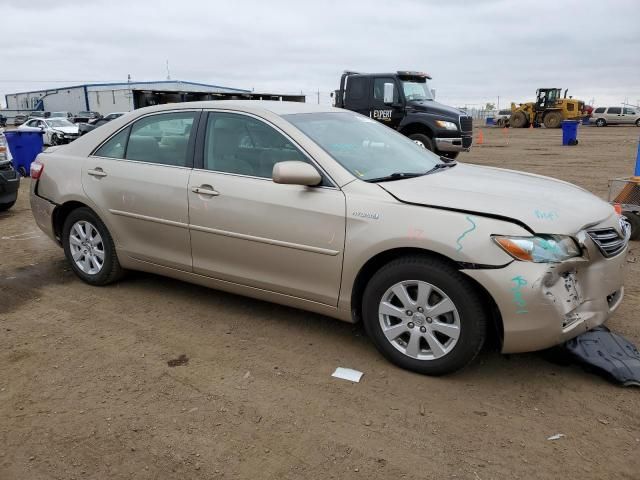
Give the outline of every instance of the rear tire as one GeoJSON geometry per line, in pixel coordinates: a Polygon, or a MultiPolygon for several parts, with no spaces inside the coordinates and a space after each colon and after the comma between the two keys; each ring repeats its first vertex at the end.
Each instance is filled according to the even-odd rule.
{"type": "Polygon", "coordinates": [[[365,329],[377,348],[388,360],[402,368],[423,374],[436,376],[451,373],[464,367],[474,360],[485,342],[488,318],[479,293],[470,280],[453,267],[441,260],[425,256],[406,256],[390,262],[373,275],[365,289],[363,297],[363,318],[365,329]]]}
{"type": "Polygon", "coordinates": [[[606,121],[604,119],[600,118],[596,120],[595,125],[598,127],[603,127],[607,125],[606,121]]]}
{"type": "Polygon", "coordinates": [[[7,210],[14,206],[17,200],[18,199],[14,200],[14,201],[6,203],[0,203],[0,212],[6,211],[7,210]]]}
{"type": "Polygon", "coordinates": [[[543,123],[546,128],[560,128],[563,119],[561,112],[548,112],[544,117],[543,123]]]}
{"type": "Polygon", "coordinates": [[[511,115],[509,122],[511,127],[516,128],[524,128],[528,126],[528,120],[525,114],[521,111],[517,111],[511,115]]]}
{"type": "Polygon", "coordinates": [[[640,119],[638,119],[637,121],[636,119],[635,125],[638,127],[640,127],[640,119]]]}
{"type": "Polygon", "coordinates": [[[433,152],[435,151],[432,139],[424,134],[416,133],[408,136],[416,144],[433,152]]]}
{"type": "Polygon", "coordinates": [[[107,228],[97,215],[90,208],[83,207],[72,211],[65,220],[62,233],[62,239],[65,255],[76,275],[85,282],[92,285],[103,286],[118,280],[124,274],[118,260],[114,242],[107,228]]]}

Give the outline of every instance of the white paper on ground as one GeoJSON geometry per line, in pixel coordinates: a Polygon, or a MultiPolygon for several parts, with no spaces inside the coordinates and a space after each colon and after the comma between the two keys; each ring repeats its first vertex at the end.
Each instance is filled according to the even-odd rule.
{"type": "Polygon", "coordinates": [[[553,435],[547,438],[547,440],[557,440],[563,437],[565,437],[565,434],[559,433],[554,435],[553,435]]]}
{"type": "Polygon", "coordinates": [[[334,377],[347,380],[358,383],[363,375],[363,372],[348,368],[338,367],[331,376],[334,377]]]}

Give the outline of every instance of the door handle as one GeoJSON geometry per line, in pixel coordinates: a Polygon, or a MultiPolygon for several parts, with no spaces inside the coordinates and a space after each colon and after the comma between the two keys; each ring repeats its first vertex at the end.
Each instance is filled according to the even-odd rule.
{"type": "Polygon", "coordinates": [[[97,169],[93,169],[87,170],[87,174],[91,176],[98,177],[103,177],[107,176],[107,173],[103,171],[100,167],[95,168],[97,169]]]}
{"type": "Polygon", "coordinates": [[[214,189],[209,185],[202,185],[199,187],[192,187],[192,192],[196,193],[196,194],[212,196],[218,196],[219,192],[214,189]]]}

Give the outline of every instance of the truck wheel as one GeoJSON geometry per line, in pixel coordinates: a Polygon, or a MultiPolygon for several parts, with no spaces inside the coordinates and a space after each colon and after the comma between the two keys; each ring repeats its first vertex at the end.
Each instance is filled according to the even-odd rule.
{"type": "Polygon", "coordinates": [[[373,275],[366,288],[363,297],[363,318],[365,329],[379,351],[389,360],[402,368],[429,375],[443,375],[462,368],[475,358],[485,341],[487,320],[487,315],[480,296],[472,283],[464,275],[443,261],[425,256],[406,256],[390,262],[373,275]]]}
{"type": "Polygon", "coordinates": [[[0,212],[5,211],[9,209],[15,204],[17,199],[13,201],[8,203],[0,203],[0,212]]]}
{"type": "Polygon", "coordinates": [[[544,118],[543,123],[546,128],[560,128],[562,121],[562,114],[559,112],[548,112],[544,118]]]}
{"type": "Polygon", "coordinates": [[[501,128],[503,128],[505,125],[505,120],[501,118],[502,119],[498,119],[498,121],[496,123],[497,126],[501,128]]]}
{"type": "Polygon", "coordinates": [[[624,216],[628,221],[631,226],[631,234],[630,239],[635,241],[640,239],[640,215],[636,213],[632,212],[623,212],[624,216]]]}
{"type": "Polygon", "coordinates": [[[511,127],[516,128],[524,128],[528,125],[528,121],[526,116],[524,112],[518,111],[511,115],[509,122],[511,127]]]}
{"type": "Polygon", "coordinates": [[[606,126],[606,121],[602,118],[600,118],[596,120],[595,125],[598,127],[602,127],[606,126]]]}
{"type": "Polygon", "coordinates": [[[428,136],[419,133],[409,135],[409,137],[412,141],[418,145],[431,151],[434,151],[433,141],[428,136]]]}

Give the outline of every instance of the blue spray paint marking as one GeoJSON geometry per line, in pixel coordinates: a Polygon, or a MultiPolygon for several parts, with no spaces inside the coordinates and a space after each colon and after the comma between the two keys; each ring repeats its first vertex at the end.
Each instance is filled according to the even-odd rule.
{"type": "Polygon", "coordinates": [[[466,219],[471,223],[472,227],[468,230],[464,231],[457,239],[456,242],[458,246],[457,249],[458,252],[462,250],[463,248],[462,244],[460,242],[465,236],[476,229],[476,225],[473,221],[469,216],[466,216],[466,219]]]}
{"type": "Polygon", "coordinates": [[[528,311],[526,308],[526,302],[522,294],[522,288],[527,285],[527,281],[521,276],[516,276],[510,280],[516,284],[511,288],[513,295],[513,299],[518,308],[515,312],[519,314],[528,313],[528,311]]]}
{"type": "Polygon", "coordinates": [[[553,211],[543,211],[536,209],[534,212],[535,216],[539,219],[544,220],[548,220],[552,221],[558,219],[559,216],[557,212],[553,211]]]}

